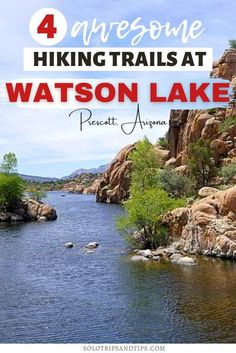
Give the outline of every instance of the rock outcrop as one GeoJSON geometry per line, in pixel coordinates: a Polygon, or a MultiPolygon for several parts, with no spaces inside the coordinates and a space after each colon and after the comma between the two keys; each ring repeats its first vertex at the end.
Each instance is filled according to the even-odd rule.
{"type": "Polygon", "coordinates": [[[61,189],[61,190],[69,193],[78,194],[96,194],[98,186],[100,180],[99,178],[99,174],[86,173],[82,173],[79,177],[65,183],[61,189]]]}
{"type": "Polygon", "coordinates": [[[36,201],[32,199],[27,199],[29,200],[24,200],[19,202],[19,203],[12,212],[0,212],[0,222],[9,222],[26,221],[47,220],[49,221],[58,219],[57,218],[57,214],[55,209],[48,205],[38,201],[36,201]]]}
{"type": "MultiPolygon", "coordinates": [[[[236,110],[234,106],[229,108],[216,108],[205,110],[172,110],[170,114],[169,126],[169,143],[170,155],[166,165],[174,167],[185,166],[189,153],[189,144],[195,142],[200,138],[206,139],[211,141],[211,146],[214,152],[214,157],[217,164],[228,163],[236,157],[236,126],[234,125],[225,132],[220,129],[221,124],[228,118],[236,115],[236,110]]],[[[211,76],[215,78],[220,78],[230,80],[233,87],[236,86],[236,49],[231,49],[226,51],[220,59],[220,60],[214,63],[211,76]]]]}
{"type": "Polygon", "coordinates": [[[72,181],[67,183],[63,186],[62,191],[64,191],[69,193],[78,194],[83,194],[85,187],[83,185],[79,184],[75,181],[72,181]]]}
{"type": "Polygon", "coordinates": [[[122,202],[122,201],[127,199],[129,195],[130,178],[131,166],[131,161],[128,160],[129,153],[134,149],[134,144],[130,144],[122,149],[116,156],[104,173],[101,179],[98,184],[98,190],[97,188],[96,198],[97,202],[118,203],[122,202]]]}
{"type": "Polygon", "coordinates": [[[83,194],[96,194],[98,190],[98,187],[100,183],[100,179],[95,179],[95,181],[88,187],[84,189],[83,194]]]}
{"type": "Polygon", "coordinates": [[[182,111],[171,111],[170,118],[169,140],[170,150],[170,159],[166,162],[166,166],[172,166],[177,167],[186,165],[187,160],[189,156],[189,148],[190,144],[195,142],[201,138],[211,141],[211,147],[213,151],[216,164],[229,163],[229,159],[234,159],[236,156],[235,152],[236,146],[236,135],[234,130],[236,127],[234,126],[226,131],[221,131],[220,127],[223,122],[232,115],[232,112],[228,109],[219,108],[207,111],[202,110],[182,111]]]}
{"type": "Polygon", "coordinates": [[[213,69],[211,73],[211,77],[216,78],[221,78],[226,79],[231,81],[235,78],[236,74],[236,49],[227,49],[229,50],[225,50],[225,51],[221,58],[213,63],[213,69]]]}
{"type": "MultiPolygon", "coordinates": [[[[125,200],[129,197],[129,191],[131,176],[132,162],[128,158],[131,151],[135,148],[135,144],[131,144],[123,148],[116,156],[107,169],[103,174],[101,178],[96,185],[97,189],[96,198],[97,202],[119,203],[125,200]]],[[[158,144],[154,146],[154,150],[161,166],[164,166],[169,156],[169,151],[162,149],[158,144]]]]}
{"type": "Polygon", "coordinates": [[[166,214],[163,219],[163,223],[168,227],[170,235],[174,243],[177,250],[192,254],[199,254],[230,258],[236,258],[236,186],[223,191],[219,191],[209,190],[209,196],[201,198],[188,207],[176,209],[166,214]]]}

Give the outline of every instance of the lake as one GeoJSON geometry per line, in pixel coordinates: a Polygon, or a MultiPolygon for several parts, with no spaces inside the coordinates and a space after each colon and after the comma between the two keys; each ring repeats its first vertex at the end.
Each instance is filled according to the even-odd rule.
{"type": "Polygon", "coordinates": [[[96,203],[94,195],[79,195],[67,194],[62,198],[60,192],[49,192],[46,201],[57,209],[58,219],[54,222],[48,222],[7,225],[0,224],[0,343],[8,343],[136,343],[179,343],[236,342],[236,262],[224,261],[217,259],[198,259],[198,266],[183,266],[166,262],[156,263],[134,263],[130,261],[126,243],[115,229],[114,220],[122,213],[121,206],[96,203]],[[94,240],[101,245],[94,253],[84,254],[83,247],[94,240]],[[63,244],[68,241],[76,243],[73,249],[65,249],[63,244]]]}

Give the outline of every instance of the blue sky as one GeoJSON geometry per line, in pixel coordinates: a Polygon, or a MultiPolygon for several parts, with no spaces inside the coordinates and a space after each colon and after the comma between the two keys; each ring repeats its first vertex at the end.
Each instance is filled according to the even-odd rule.
{"type": "MultiPolygon", "coordinates": [[[[154,80],[164,84],[171,81],[183,80],[183,78],[195,80],[203,79],[208,77],[208,73],[139,73],[135,72],[99,73],[49,73],[23,72],[23,47],[29,47],[38,46],[31,37],[28,28],[29,21],[33,13],[42,7],[52,7],[58,9],[66,16],[69,30],[75,21],[85,20],[90,21],[95,17],[100,21],[108,22],[126,20],[131,21],[137,17],[142,17],[142,21],[147,25],[149,21],[155,19],[164,24],[167,20],[175,26],[186,18],[190,22],[197,20],[201,20],[206,31],[196,40],[190,40],[185,46],[190,47],[213,47],[214,58],[218,58],[228,46],[228,39],[236,37],[235,28],[235,15],[236,5],[232,0],[220,1],[205,0],[193,1],[155,0],[139,1],[135,0],[123,1],[93,0],[83,1],[79,0],[55,1],[38,0],[30,1],[5,0],[0,3],[0,41],[1,45],[0,60],[0,82],[26,78],[42,78],[46,79],[61,78],[75,79],[86,78],[104,78],[124,80],[129,79],[138,80],[145,85],[154,80]]],[[[1,109],[0,120],[0,157],[9,150],[17,153],[20,173],[48,176],[63,176],[80,167],[90,167],[109,162],[121,147],[146,135],[154,142],[165,133],[166,127],[152,129],[138,130],[130,136],[123,135],[118,129],[112,130],[108,128],[88,129],[82,133],[79,132],[77,119],[68,119],[69,109],[25,109],[15,105],[7,104],[0,100],[1,109]]],[[[144,104],[142,107],[143,117],[168,120],[169,108],[144,104]]],[[[135,111],[125,109],[121,106],[117,106],[117,110],[102,109],[96,112],[96,117],[105,118],[111,114],[115,115],[120,119],[128,120],[133,119],[135,111]]],[[[139,46],[159,46],[172,47],[184,46],[180,39],[171,37],[166,39],[163,35],[156,43],[145,37],[139,46]]],[[[59,46],[81,46],[81,38],[72,39],[68,33],[59,46]]],[[[123,41],[117,40],[113,35],[106,46],[130,46],[130,37],[123,41]]],[[[99,46],[99,38],[95,36],[91,46],[99,46]]]]}

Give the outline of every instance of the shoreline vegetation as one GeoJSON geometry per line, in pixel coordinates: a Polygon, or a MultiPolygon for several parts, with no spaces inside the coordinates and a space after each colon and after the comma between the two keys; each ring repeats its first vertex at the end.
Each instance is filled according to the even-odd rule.
{"type": "Polygon", "coordinates": [[[236,259],[236,188],[235,183],[236,165],[234,161],[226,166],[220,166],[216,167],[212,150],[210,146],[210,141],[199,140],[190,146],[190,157],[188,161],[188,171],[183,174],[168,166],[163,168],[160,164],[161,159],[157,149],[146,139],[137,143],[128,158],[132,162],[131,181],[129,190],[130,196],[123,204],[125,215],[117,219],[117,228],[125,237],[133,250],[135,255],[130,258],[134,261],[158,261],[162,258],[181,264],[192,265],[196,263],[195,255],[206,255],[232,259],[236,259]],[[186,256],[187,254],[194,255],[193,257],[186,256]]]}
{"type": "Polygon", "coordinates": [[[122,202],[126,215],[118,220],[117,227],[125,236],[131,244],[136,253],[134,260],[146,261],[164,256],[168,258],[177,253],[179,257],[187,254],[212,256],[231,259],[236,259],[236,84],[236,48],[235,41],[231,41],[231,46],[218,61],[214,62],[211,77],[227,79],[231,81],[232,91],[231,100],[229,106],[224,108],[214,108],[206,110],[173,110],[170,114],[170,127],[167,135],[159,140],[157,144],[153,145],[146,139],[122,149],[115,158],[103,177],[99,186],[96,199],[101,202],[122,202]]]}
{"type": "Polygon", "coordinates": [[[0,222],[38,221],[56,220],[57,218],[56,210],[50,206],[41,202],[41,198],[46,196],[42,190],[37,190],[31,189],[26,192],[26,185],[17,172],[17,159],[14,153],[11,152],[4,155],[0,168],[0,222]]]}

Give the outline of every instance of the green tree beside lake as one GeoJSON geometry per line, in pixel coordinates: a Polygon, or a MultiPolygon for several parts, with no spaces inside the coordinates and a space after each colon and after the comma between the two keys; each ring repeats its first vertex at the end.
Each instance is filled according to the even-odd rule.
{"type": "Polygon", "coordinates": [[[190,144],[189,151],[190,157],[188,161],[188,168],[190,177],[196,180],[197,187],[200,188],[208,185],[210,181],[213,177],[217,175],[217,170],[213,156],[213,151],[210,146],[210,142],[201,138],[195,143],[190,144]]]}
{"type": "Polygon", "coordinates": [[[125,234],[128,239],[133,239],[132,235],[136,230],[140,234],[142,246],[145,248],[154,248],[158,246],[163,245],[167,242],[167,231],[161,222],[162,215],[163,215],[168,211],[181,206],[185,205],[185,200],[171,197],[162,187],[160,181],[160,167],[158,155],[153,145],[149,142],[147,138],[138,142],[135,147],[135,150],[131,152],[129,158],[132,162],[132,174],[129,200],[124,203],[125,215],[117,220],[117,226],[118,230],[125,234]]]}
{"type": "Polygon", "coordinates": [[[2,162],[0,165],[0,209],[2,210],[11,211],[18,202],[22,198],[24,189],[24,184],[22,180],[17,173],[17,159],[15,154],[10,152],[4,155],[2,162]]]}

